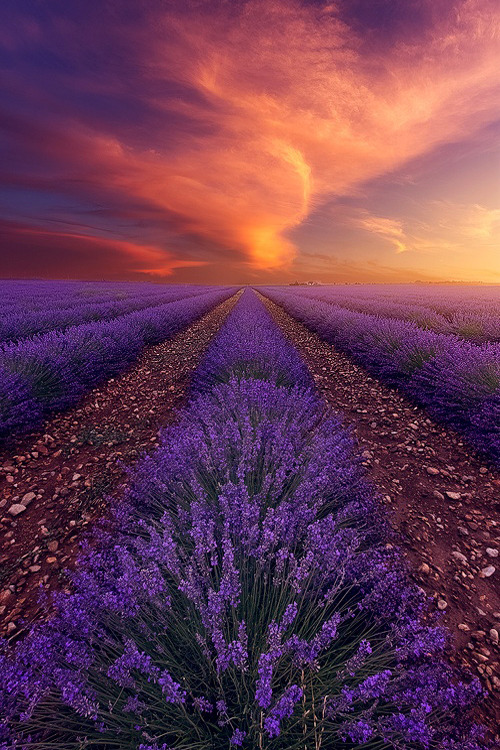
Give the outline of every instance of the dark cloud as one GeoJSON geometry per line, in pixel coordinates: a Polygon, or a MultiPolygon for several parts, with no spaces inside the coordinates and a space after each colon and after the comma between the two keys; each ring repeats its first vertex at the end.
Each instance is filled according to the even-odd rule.
{"type": "Polygon", "coordinates": [[[0,277],[7,278],[86,278],[120,279],[125,280],[131,276],[130,268],[124,262],[124,256],[118,245],[113,241],[89,239],[80,236],[61,233],[18,223],[2,221],[0,225],[0,241],[2,250],[0,257],[0,277]]]}

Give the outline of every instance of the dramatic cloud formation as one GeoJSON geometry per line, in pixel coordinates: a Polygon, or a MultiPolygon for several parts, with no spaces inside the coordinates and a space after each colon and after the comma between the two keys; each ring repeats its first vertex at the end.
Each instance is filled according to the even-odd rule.
{"type": "MultiPolygon", "coordinates": [[[[112,256],[124,277],[142,274],[169,275],[184,267],[197,279],[217,280],[224,265],[223,279],[286,279],[311,269],[333,281],[336,269],[351,263],[354,281],[361,265],[372,262],[349,241],[338,242],[339,227],[356,228],[359,245],[374,235],[392,255],[377,258],[389,277],[458,274],[452,259],[443,267],[443,246],[470,247],[485,275],[500,272],[489,249],[498,208],[480,204],[471,183],[470,207],[461,223],[448,223],[453,196],[444,193],[428,212],[429,226],[415,235],[407,226],[409,218],[388,206],[370,207],[370,185],[379,187],[400,172],[403,191],[423,167],[425,180],[432,176],[432,168],[420,164],[454,143],[465,151],[483,137],[483,151],[492,147],[499,100],[500,8],[491,0],[466,0],[436,4],[428,0],[412,3],[412,12],[387,12],[388,3],[378,1],[379,14],[363,11],[363,3],[300,2],[296,0],[205,1],[85,4],[79,1],[45,4],[7,0],[8,18],[0,33],[5,88],[1,119],[7,150],[0,173],[7,208],[1,214],[9,222],[6,249],[24,248],[28,276],[38,242],[67,248],[60,262],[64,275],[81,265],[72,259],[88,253],[88,275],[106,273],[112,256]],[[314,226],[314,218],[326,206],[336,205],[330,224],[314,226]],[[346,198],[360,203],[342,213],[346,198]]],[[[10,273],[4,261],[0,272],[10,273]]]]}

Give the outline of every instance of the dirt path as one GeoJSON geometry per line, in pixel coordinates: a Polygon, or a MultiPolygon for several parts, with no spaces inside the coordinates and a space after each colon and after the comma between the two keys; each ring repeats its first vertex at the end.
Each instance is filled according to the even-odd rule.
{"type": "Polygon", "coordinates": [[[147,349],[129,370],[86,395],[78,405],[46,422],[41,430],[19,437],[0,450],[0,636],[17,637],[24,629],[23,620],[32,621],[39,611],[38,596],[40,585],[47,591],[68,586],[64,570],[73,567],[84,529],[107,510],[106,495],[123,491],[126,475],[125,469],[156,444],[159,429],[171,420],[182,403],[191,373],[235,301],[234,297],[220,305],[172,339],[147,349]]]}
{"type": "Polygon", "coordinates": [[[393,526],[401,534],[403,551],[419,584],[434,600],[453,636],[456,651],[450,650],[450,657],[478,675],[489,694],[482,719],[497,729],[500,725],[500,652],[498,643],[500,626],[500,473],[494,470],[453,432],[431,420],[423,410],[413,405],[397,391],[385,386],[268,300],[263,300],[277,323],[303,356],[311,371],[318,388],[332,408],[343,412],[346,423],[353,427],[369,475],[382,494],[389,509],[393,526]]]}

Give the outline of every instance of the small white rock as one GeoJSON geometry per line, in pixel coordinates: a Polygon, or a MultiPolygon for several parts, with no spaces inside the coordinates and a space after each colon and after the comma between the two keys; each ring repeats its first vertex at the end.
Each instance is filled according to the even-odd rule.
{"type": "Polygon", "coordinates": [[[489,557],[494,558],[498,557],[499,553],[498,549],[487,547],[486,549],[486,553],[489,557]]]}
{"type": "Polygon", "coordinates": [[[481,570],[481,574],[480,574],[482,578],[486,578],[491,576],[495,573],[496,569],[494,565],[489,565],[481,570]]]}
{"type": "Polygon", "coordinates": [[[8,512],[13,516],[16,516],[26,511],[26,506],[18,503],[11,505],[8,512]]]}

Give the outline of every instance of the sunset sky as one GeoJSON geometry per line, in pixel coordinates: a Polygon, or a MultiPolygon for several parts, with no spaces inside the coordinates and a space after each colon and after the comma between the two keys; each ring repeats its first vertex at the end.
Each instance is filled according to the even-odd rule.
{"type": "Polygon", "coordinates": [[[324,282],[446,280],[500,282],[500,5],[497,0],[179,0],[0,0],[0,277],[93,278],[209,283],[276,283],[312,279],[324,282]]]}

